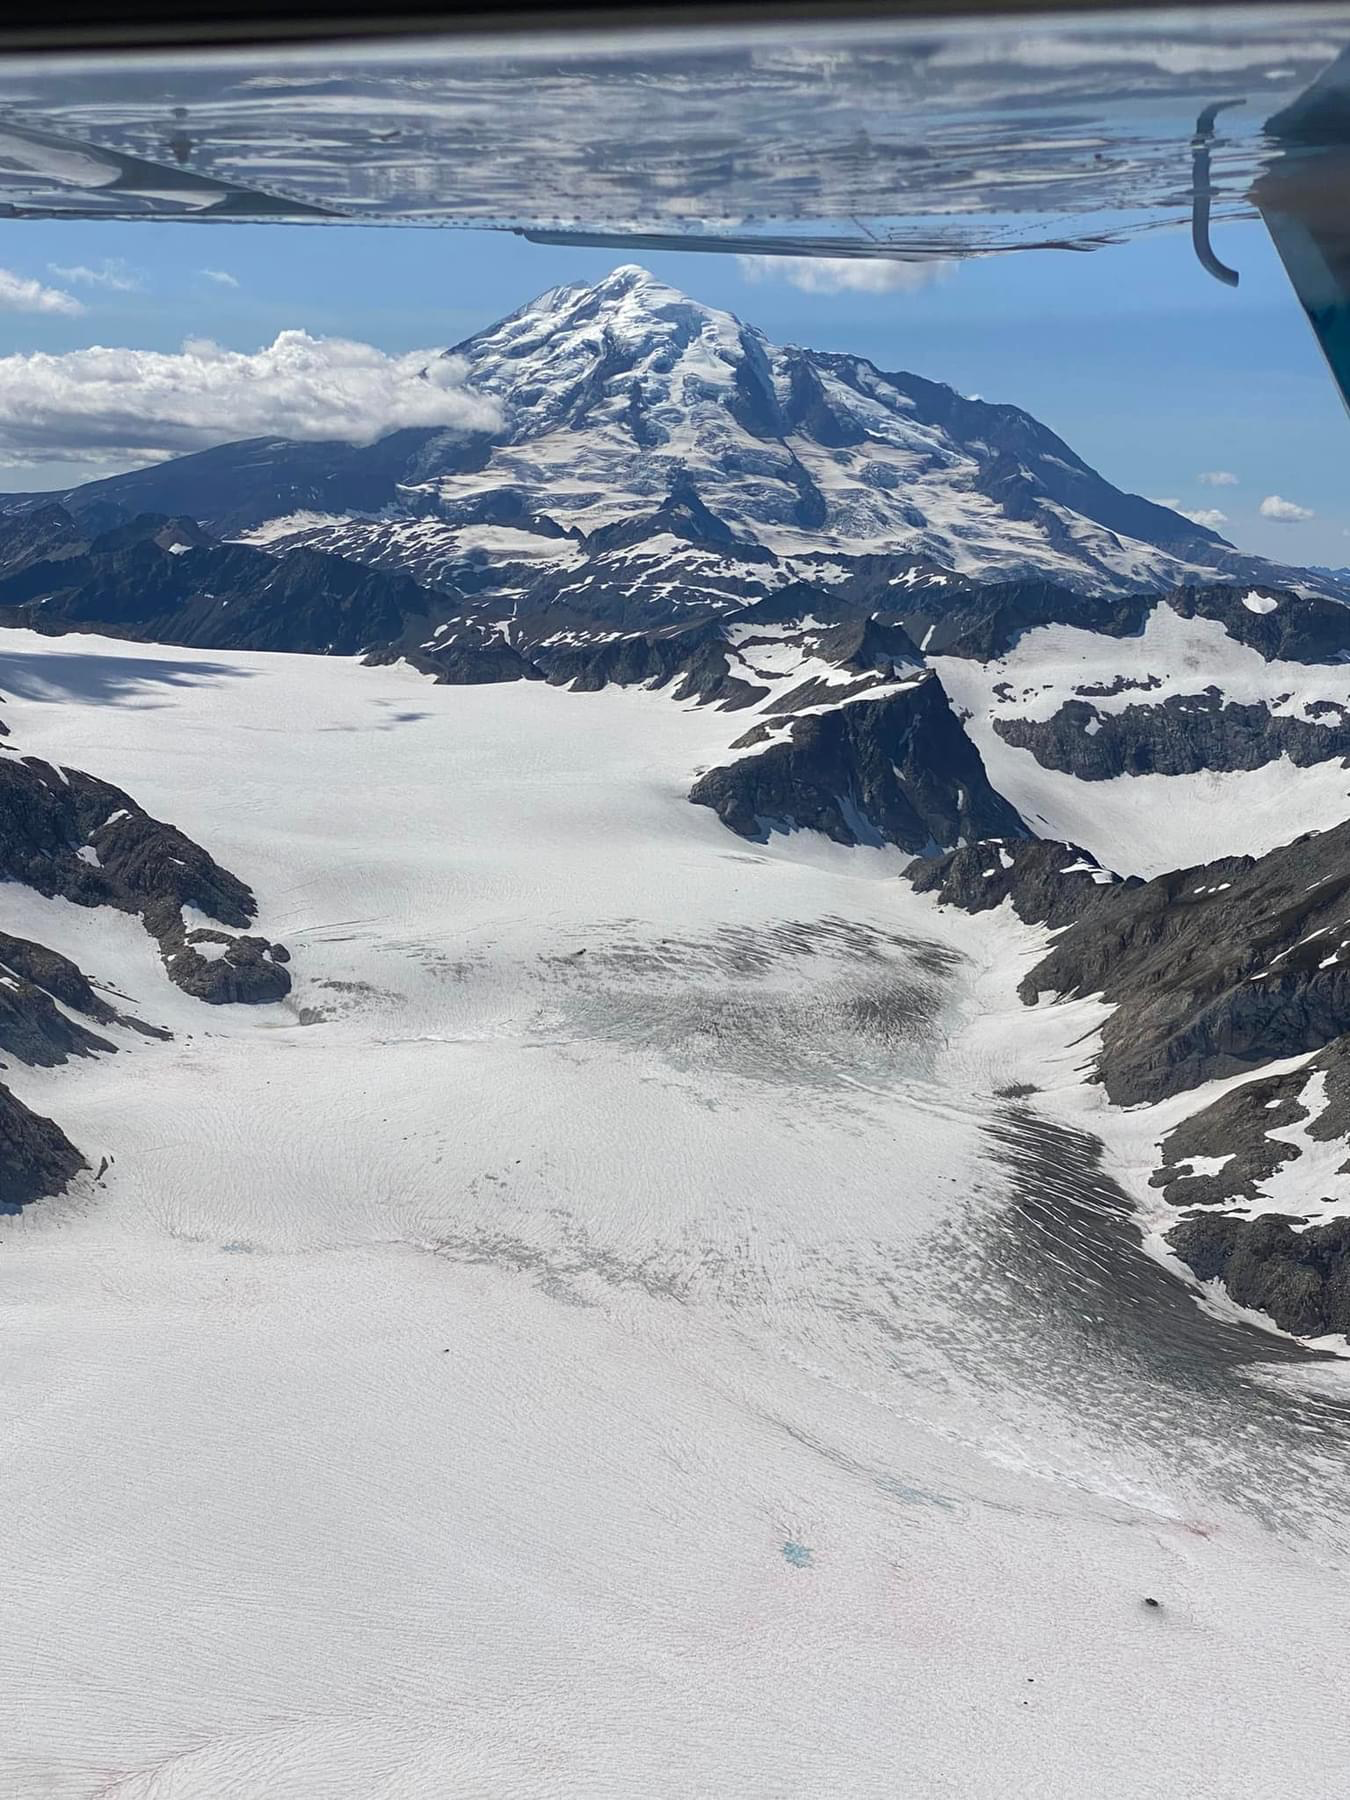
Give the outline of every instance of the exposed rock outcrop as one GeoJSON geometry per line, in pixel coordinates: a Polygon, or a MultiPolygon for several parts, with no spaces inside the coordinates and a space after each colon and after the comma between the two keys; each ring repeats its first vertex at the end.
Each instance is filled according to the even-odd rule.
{"type": "Polygon", "coordinates": [[[263,1004],[281,1000],[290,990],[292,980],[285,966],[290,956],[283,946],[258,936],[244,935],[236,936],[207,929],[184,930],[180,918],[166,913],[156,933],[170,978],[188,994],[212,1004],[250,1003],[263,1004]]]}
{"type": "Polygon", "coordinates": [[[938,678],[925,672],[897,691],[763,724],[734,747],[767,741],[767,747],[702,775],[690,792],[693,803],[712,807],[733,832],[761,842],[772,832],[814,828],[842,844],[890,844],[921,853],[977,837],[1029,835],[1019,815],[991,788],[978,754],[949,705],[938,678]]]}
{"type": "Polygon", "coordinates": [[[1173,1228],[1168,1238],[1172,1247],[1201,1280],[1220,1280],[1233,1301],[1266,1313],[1281,1328],[1305,1339],[1350,1332],[1350,1218],[1299,1230],[1298,1223],[1270,1213],[1250,1221],[1223,1214],[1196,1213],[1173,1228]]]}
{"type": "Polygon", "coordinates": [[[181,831],[148,815],[124,791],[78,770],[58,769],[38,758],[0,755],[0,878],[22,882],[45,896],[59,896],[84,906],[107,906],[138,915],[159,944],[170,977],[192,992],[194,982],[214,993],[232,987],[238,999],[277,999],[289,989],[290,979],[272,948],[259,939],[234,940],[243,947],[225,958],[228,971],[203,976],[196,966],[206,958],[182,955],[186,941],[181,909],[189,905],[230,927],[243,928],[252,922],[257,907],[251,890],[181,831]]]}
{"type": "Polygon", "coordinates": [[[1021,998],[1100,994],[1114,1007],[1103,1024],[1098,1073],[1118,1104],[1152,1101],[1315,1050],[1295,1068],[1243,1080],[1175,1127],[1163,1141],[1152,1185],[1184,1215],[1164,1231],[1165,1242],[1203,1280],[1219,1279],[1234,1301],[1267,1313],[1281,1328],[1303,1337],[1350,1330],[1350,1102],[1350,867],[1350,823],[1255,858],[1236,858],[1144,882],[1092,875],[1092,859],[1050,842],[989,842],[916,861],[906,873],[917,889],[975,913],[1008,899],[1024,921],[1062,928],[1053,948],[1021,983],[1021,998]]]}
{"type": "Polygon", "coordinates": [[[1266,1062],[1321,1048],[1350,1028],[1350,823],[1302,838],[1259,859],[1241,857],[1164,875],[1146,883],[1103,889],[1099,902],[1066,930],[1021,986],[1023,997],[1032,1002],[1041,994],[1101,994],[1115,1006],[1104,1027],[1099,1071],[1111,1099],[1120,1104],[1159,1099],[1216,1078],[1255,1070],[1266,1062]]]}
{"type": "Polygon", "coordinates": [[[1346,1153],[1338,1173],[1350,1174],[1350,1039],[1342,1037],[1296,1069],[1245,1081],[1178,1125],[1162,1142],[1160,1164],[1150,1183],[1175,1207],[1256,1204],[1273,1177],[1286,1168],[1296,1176],[1303,1156],[1298,1140],[1304,1135],[1314,1143],[1344,1144],[1346,1153]],[[1311,1090],[1320,1090],[1316,1108],[1307,1102],[1311,1090]]]}
{"type": "Polygon", "coordinates": [[[1150,596],[1106,597],[1081,593],[1045,580],[963,584],[954,592],[929,589],[900,611],[906,627],[930,656],[955,656],[988,663],[1006,654],[1025,632],[1044,625],[1065,624],[1116,638],[1137,633],[1156,600],[1150,596]]]}
{"type": "Polygon", "coordinates": [[[995,719],[994,729],[1008,744],[1029,750],[1041,765],[1092,782],[1122,775],[1171,774],[1255,769],[1284,756],[1299,767],[1350,755],[1350,710],[1323,702],[1321,716],[1315,721],[1277,713],[1265,704],[1229,702],[1213,685],[1200,693],[1170,696],[1158,705],[1132,704],[1119,711],[1100,710],[1083,699],[1068,700],[1047,720],[995,719]]]}
{"type": "Polygon", "coordinates": [[[97,630],[132,639],[216,649],[241,648],[349,655],[402,638],[410,620],[426,624],[432,597],[404,573],[378,569],[302,546],[274,555],[246,544],[213,542],[192,521],[140,516],[82,544],[77,540],[46,557],[18,558],[18,566],[5,569],[0,536],[0,618],[52,635],[68,629],[97,630]]]}
{"type": "Polygon", "coordinates": [[[36,984],[0,969],[0,1052],[32,1066],[51,1066],[65,1062],[72,1056],[85,1056],[115,1050],[114,1044],[67,1017],[49,994],[36,984]]]}
{"type": "Polygon", "coordinates": [[[63,1004],[102,1024],[112,1024],[119,1016],[113,1007],[98,994],[82,970],[72,960],[40,944],[0,932],[0,975],[7,973],[38,987],[63,1004]]]}
{"type": "Polygon", "coordinates": [[[171,1034],[112,1007],[95,989],[75,962],[43,945],[0,932],[0,1051],[32,1066],[49,1066],[67,1061],[68,1057],[115,1051],[116,1045],[67,1016],[67,1008],[99,1025],[123,1025],[146,1037],[168,1038],[171,1034]]]}
{"type": "Polygon", "coordinates": [[[940,904],[953,905],[972,913],[987,911],[1010,899],[1017,916],[1028,924],[1044,924],[1056,929],[1072,923],[1096,904],[1103,890],[1119,885],[1138,886],[1137,877],[1126,883],[1082,850],[1050,840],[1016,838],[987,840],[931,857],[917,859],[904,873],[916,891],[934,893],[940,904]]]}
{"type": "Polygon", "coordinates": [[[956,656],[988,663],[1007,654],[1022,634],[1041,626],[1063,625],[1113,638],[1135,637],[1157,605],[1165,605],[1183,618],[1205,618],[1221,623],[1228,635],[1267,660],[1311,664],[1337,662],[1350,653],[1350,611],[1341,601],[1312,593],[1248,583],[1178,586],[1161,594],[1143,592],[1121,596],[1078,592],[1044,579],[1006,582],[962,582],[946,589],[921,591],[898,609],[907,627],[931,655],[956,656]]]}
{"type": "Polygon", "coordinates": [[[0,764],[0,877],[24,883],[47,897],[59,895],[81,905],[107,905],[138,913],[155,901],[194,906],[229,925],[243,927],[251,921],[256,907],[251,891],[180,830],[149,815],[125,792],[82,771],[58,768],[35,757],[5,755],[0,764]]]}
{"type": "MultiPolygon", "coordinates": [[[[291,986],[286,949],[257,936],[185,924],[183,908],[192,907],[229,926],[244,927],[256,909],[251,890],[181,831],[149,816],[123,791],[79,770],[64,769],[6,750],[0,753],[0,881],[21,882],[45,896],[136,915],[158,944],[167,974],[183,990],[211,1003],[276,1001],[291,986]]],[[[69,1015],[74,1012],[98,1026],[126,1026],[146,1036],[165,1038],[171,1034],[116,1009],[72,959],[31,940],[0,931],[0,1053],[32,1066],[50,1067],[74,1057],[115,1052],[117,1044],[69,1015]]],[[[0,1085],[0,1210],[12,1210],[62,1191],[86,1162],[55,1122],[30,1110],[0,1085]]]]}
{"type": "Polygon", "coordinates": [[[1188,1210],[1164,1235],[1169,1246],[1203,1280],[1221,1280],[1233,1300],[1266,1313],[1282,1328],[1302,1337],[1350,1332],[1350,1219],[1344,1215],[1350,1180],[1350,1039],[1341,1037],[1300,1067],[1239,1084],[1172,1130],[1161,1147],[1161,1165],[1151,1180],[1169,1204],[1188,1210]]]}
{"type": "Polygon", "coordinates": [[[369,666],[386,666],[402,661],[443,685],[488,685],[541,678],[540,673],[527,658],[510,645],[498,641],[440,642],[432,640],[425,644],[404,643],[385,646],[369,652],[363,660],[369,666]]]}
{"type": "Polygon", "coordinates": [[[86,1165],[85,1159],[54,1122],[30,1110],[6,1087],[0,1084],[0,1211],[15,1211],[39,1199],[60,1194],[86,1165]]]}
{"type": "Polygon", "coordinates": [[[602,637],[589,642],[585,631],[560,633],[533,646],[529,653],[532,666],[554,685],[566,685],[578,692],[596,692],[610,685],[672,687],[674,698],[739,708],[766,698],[767,688],[734,674],[722,618],[689,625],[602,637]]]}

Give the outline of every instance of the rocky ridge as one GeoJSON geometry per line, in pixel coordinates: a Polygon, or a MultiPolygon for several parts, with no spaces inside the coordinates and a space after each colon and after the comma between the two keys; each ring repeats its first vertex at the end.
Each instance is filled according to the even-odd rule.
{"type": "Polygon", "coordinates": [[[762,842],[774,831],[816,830],[842,844],[889,844],[920,852],[974,837],[1027,835],[1023,820],[992,790],[977,755],[952,712],[937,677],[923,671],[880,698],[863,698],[776,721],[766,719],[732,746],[752,753],[701,776],[689,794],[695,804],[709,806],[739,836],[762,842]]]}
{"type": "MultiPolygon", "coordinates": [[[[148,815],[127,793],[80,770],[58,768],[36,757],[22,756],[7,743],[0,750],[0,882],[21,883],[41,895],[89,908],[106,907],[137,916],[158,945],[166,974],[184,991],[211,1004],[276,1002],[290,992],[286,948],[244,930],[257,913],[252,890],[178,829],[148,815]],[[189,907],[235,930],[188,924],[183,914],[189,907]]],[[[167,1038],[169,1033],[121,1008],[73,960],[34,940],[0,931],[0,1054],[31,1067],[53,1067],[74,1058],[117,1053],[114,1027],[147,1038],[167,1038]]],[[[13,1210],[45,1195],[61,1193],[87,1164],[56,1123],[28,1109],[6,1086],[0,1085],[0,1209],[13,1210]]]]}
{"type": "Polygon", "coordinates": [[[1007,901],[1023,920],[1051,928],[1051,946],[1020,985],[1024,1003],[1092,995],[1110,1002],[1094,1073],[1117,1105],[1151,1103],[1224,1081],[1227,1089],[1173,1126],[1162,1142],[1152,1185],[1178,1218],[1158,1226],[1165,1245],[1203,1281],[1218,1280],[1236,1303],[1260,1309],[1284,1330],[1311,1338],[1350,1330],[1350,824],[1299,839],[1260,858],[1234,858],[1146,881],[1119,881],[1072,847],[1043,842],[974,845],[911,865],[907,878],[943,903],[978,912],[1007,901]]]}

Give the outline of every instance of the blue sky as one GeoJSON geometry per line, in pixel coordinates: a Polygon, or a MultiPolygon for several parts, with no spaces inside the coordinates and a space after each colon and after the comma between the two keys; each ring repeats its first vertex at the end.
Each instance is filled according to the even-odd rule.
{"type": "MultiPolygon", "coordinates": [[[[1227,517],[1217,528],[1241,547],[1290,562],[1350,564],[1350,511],[1343,480],[1350,422],[1262,226],[1254,221],[1217,228],[1214,247],[1243,277],[1238,291],[1219,286],[1195,264],[1186,235],[1166,231],[1093,254],[1033,253],[963,263],[906,292],[810,292],[725,256],[666,253],[641,258],[658,276],[761,327],[772,339],[863,353],[884,368],[906,368],[990,399],[1013,401],[1042,419],[1115,484],[1194,509],[1218,507],[1227,517]],[[1314,516],[1284,523],[1260,516],[1260,502],[1274,494],[1314,516]],[[1237,477],[1220,487],[1199,481],[1205,470],[1237,477]]],[[[8,308],[0,313],[0,378],[13,355],[38,352],[59,356],[97,344],[140,350],[176,350],[187,337],[207,337],[232,350],[255,352],[285,329],[357,339],[393,353],[451,344],[557,282],[597,276],[624,259],[613,252],[533,246],[502,234],[393,228],[25,222],[10,224],[0,244],[0,270],[80,299],[79,314],[8,308]]],[[[57,461],[0,469],[0,485],[10,489],[56,487],[112,470],[57,461]]]]}

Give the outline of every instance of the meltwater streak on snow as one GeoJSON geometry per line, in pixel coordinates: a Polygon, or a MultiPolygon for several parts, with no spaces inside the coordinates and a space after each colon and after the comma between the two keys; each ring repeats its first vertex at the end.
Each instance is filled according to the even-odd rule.
{"type": "Polygon", "coordinates": [[[21,750],[97,770],[188,831],[257,888],[261,928],[294,951],[292,1005],[206,1009],[169,985],[137,923],[3,889],[5,924],[63,949],[178,1036],[56,1071],[6,1071],[24,1100],[52,1112],[108,1175],[0,1230],[6,1556],[0,1575],[0,1793],[133,1800],[345,1800],[542,1795],[999,1794],[1221,1795],[1274,1783],[1331,1792],[1350,1737],[1323,1697],[1346,1563],[1343,1391],[1278,1393],[1243,1377],[1290,1354],[1274,1341],[1206,1320],[1117,1229],[1087,1141],[1038,1125],[993,1097],[1027,1062],[1072,1083],[1089,1008],[1023,1012],[998,984],[1037,938],[1009,920],[942,914],[893,878],[902,858],[799,836],[750,852],[684,795],[736,723],[644,692],[447,688],[333,659],[207,654],[0,632],[0,694],[21,750]],[[1157,1703],[1203,1689],[1203,1710],[1157,1703]]]}

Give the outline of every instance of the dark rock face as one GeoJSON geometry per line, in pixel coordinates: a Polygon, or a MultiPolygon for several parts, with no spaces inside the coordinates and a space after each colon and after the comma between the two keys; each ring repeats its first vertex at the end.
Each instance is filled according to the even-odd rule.
{"type": "Polygon", "coordinates": [[[1161,1164],[1150,1180],[1169,1204],[1180,1208],[1252,1204],[1262,1197],[1265,1184],[1286,1167],[1296,1179],[1304,1152],[1297,1139],[1304,1135],[1313,1142],[1345,1145],[1345,1157],[1337,1167],[1338,1174],[1350,1173],[1350,1038],[1341,1037],[1296,1070],[1244,1082],[1178,1125],[1161,1144],[1161,1164]],[[1223,1164],[1207,1173],[1201,1171],[1206,1160],[1223,1164]]]}
{"type": "Polygon", "coordinates": [[[614,631],[639,634],[665,626],[684,626],[715,613],[734,614],[774,586],[777,558],[743,558],[737,549],[720,546],[712,553],[691,544],[673,552],[666,542],[594,553],[587,540],[588,558],[577,567],[541,571],[517,565],[511,579],[514,596],[496,599],[489,581],[479,596],[493,617],[513,616],[513,637],[526,644],[540,644],[558,631],[577,627],[591,633],[614,631]]]}
{"type": "Polygon", "coordinates": [[[0,1211],[16,1211],[38,1199],[63,1193],[76,1174],[87,1166],[83,1156],[52,1121],[32,1112],[5,1087],[0,1084],[0,1211]]]}
{"type": "Polygon", "coordinates": [[[1044,992],[1072,995],[1101,994],[1116,1007],[1104,1026],[1099,1071],[1111,1099],[1121,1105],[1162,1098],[1215,1078],[1254,1070],[1269,1061],[1322,1048],[1350,1028],[1350,958],[1342,959],[1342,944],[1350,946],[1350,824],[1297,840],[1258,859],[1240,857],[1168,874],[1147,883],[1104,889],[1098,903],[1065,931],[1047,957],[1025,978],[1020,991],[1029,1002],[1044,992]]]}
{"type": "Polygon", "coordinates": [[[1048,721],[996,720],[993,728],[1008,744],[1029,750],[1042,766],[1090,781],[1154,773],[1168,775],[1254,769],[1285,756],[1299,767],[1350,755],[1350,713],[1328,704],[1320,722],[1273,714],[1266,705],[1226,702],[1218,689],[1211,686],[1199,694],[1170,696],[1158,706],[1131,705],[1119,712],[1101,712],[1082,698],[1065,702],[1048,721]]]}
{"type": "Polygon", "coordinates": [[[235,936],[203,929],[183,933],[180,924],[176,932],[171,925],[159,939],[168,973],[175,984],[193,996],[212,1004],[248,1003],[263,1004],[283,999],[292,985],[284,964],[289,958],[284,948],[258,936],[235,936]]]}
{"type": "Polygon", "coordinates": [[[19,881],[50,897],[58,895],[82,905],[107,905],[138,913],[152,902],[194,906],[229,925],[243,927],[255,916],[253,893],[177,828],[149,817],[125,792],[78,770],[60,770],[34,757],[0,756],[0,878],[19,881]]]}
{"type": "Polygon", "coordinates": [[[0,932],[0,975],[7,973],[41,989],[68,1007],[102,1023],[112,1023],[118,1016],[113,1008],[98,995],[81,969],[70,959],[44,946],[0,932]]]}
{"type": "Polygon", "coordinates": [[[1056,930],[1073,922],[1098,903],[1103,892],[1117,886],[1140,886],[1135,877],[1124,883],[1083,850],[1049,840],[1018,838],[987,840],[914,862],[904,873],[917,892],[934,892],[940,904],[953,905],[972,913],[992,910],[1009,898],[1018,917],[1028,924],[1044,924],[1056,930]]]}
{"type": "Polygon", "coordinates": [[[1025,631],[1058,623],[1116,639],[1139,635],[1154,608],[1163,603],[1183,618],[1208,618],[1220,623],[1229,635],[1267,660],[1308,664],[1334,663],[1350,653],[1350,610],[1339,600],[1246,583],[1178,587],[1164,594],[1141,594],[1118,597],[1079,592],[1040,579],[997,583],[963,583],[920,589],[899,609],[907,627],[929,654],[958,656],[988,663],[1006,654],[1025,631]],[[1269,610],[1252,610],[1249,600],[1269,610]]]}
{"type": "Polygon", "coordinates": [[[1183,618],[1200,617],[1218,620],[1232,638],[1259,653],[1265,659],[1309,664],[1337,662],[1350,653],[1350,611],[1338,600],[1276,588],[1244,585],[1183,586],[1166,595],[1167,604],[1183,618]],[[1269,609],[1253,610],[1250,600],[1269,609]]]}
{"type": "Polygon", "coordinates": [[[737,561],[772,564],[777,560],[772,552],[751,539],[740,537],[706,506],[692,482],[687,478],[675,484],[664,502],[649,515],[621,520],[592,532],[585,540],[590,551],[599,552],[639,546],[657,535],[668,534],[689,543],[733,553],[737,561]]]}
{"type": "MultiPolygon", "coordinates": [[[[265,940],[242,938],[220,965],[201,956],[179,956],[186,942],[181,909],[190,905],[229,926],[241,928],[251,923],[257,907],[251,890],[181,831],[149,816],[126,793],[81,771],[57,769],[39,759],[0,755],[0,878],[22,882],[45,896],[60,896],[84,906],[105,905],[138,915],[159,944],[169,976],[190,991],[194,982],[213,997],[264,1000],[277,999],[289,989],[289,977],[265,940]]],[[[68,973],[62,978],[74,993],[68,973]]]]}
{"type": "MultiPolygon", "coordinates": [[[[1104,1024],[1098,1073],[1112,1101],[1126,1106],[1184,1092],[1212,1079],[1257,1071],[1266,1063],[1328,1047],[1350,1029],[1350,826],[1349,822],[1326,833],[1310,834],[1259,859],[1239,856],[1145,881],[1091,880],[1088,856],[1051,842],[978,844],[916,862],[905,874],[917,887],[972,912],[987,910],[1008,896],[1022,919],[1063,929],[1046,957],[1023,979],[1019,992],[1028,1005],[1042,996],[1101,996],[1115,1008],[1104,1024]]],[[[1246,1085],[1183,1129],[1209,1134],[1194,1141],[1179,1130],[1168,1156],[1227,1154],[1240,1115],[1259,1092],[1262,1102],[1283,1095],[1288,1083],[1246,1085]]],[[[1350,1133],[1350,1090],[1343,1125],[1350,1133]]],[[[1293,1116],[1270,1111],[1268,1123],[1293,1116]]]]}
{"type": "Polygon", "coordinates": [[[115,1009],[97,993],[84,972],[73,961],[41,944],[0,933],[0,1050],[32,1066],[49,1066],[66,1061],[71,1056],[115,1051],[116,1045],[68,1018],[62,1008],[70,1009],[101,1025],[121,1024],[144,1036],[168,1038],[171,1034],[115,1009]]]}
{"type": "Polygon", "coordinates": [[[1169,1244],[1202,1280],[1220,1280],[1234,1302],[1266,1312],[1281,1328],[1302,1338],[1350,1331],[1350,1219],[1300,1230],[1278,1215],[1268,1214],[1249,1221],[1231,1216],[1200,1213],[1182,1220],[1168,1235],[1169,1244]]]}
{"type": "Polygon", "coordinates": [[[559,606],[511,620],[511,642],[467,617],[441,630],[427,643],[402,642],[368,654],[370,664],[404,660],[443,683],[462,684],[538,679],[590,693],[612,685],[669,688],[674,698],[733,710],[765,701],[778,675],[756,677],[756,654],[780,655],[786,643],[804,656],[830,664],[832,678],[811,677],[778,697],[766,711],[776,714],[810,706],[829,705],[923,665],[918,649],[896,619],[870,613],[808,584],[795,582],[767,601],[676,624],[659,624],[641,632],[604,630],[590,615],[559,606]]]}
{"type": "Polygon", "coordinates": [[[477,633],[472,633],[470,641],[431,641],[431,646],[406,643],[388,645],[371,651],[362,659],[367,666],[386,666],[403,661],[442,685],[487,685],[541,678],[539,672],[528,659],[510,645],[495,641],[486,641],[477,633]]]}
{"type": "Polygon", "coordinates": [[[1139,633],[1156,600],[1150,597],[1105,598],[1079,593],[1042,579],[977,585],[963,584],[953,596],[947,589],[928,589],[916,598],[913,606],[900,609],[904,625],[928,655],[957,656],[988,663],[1006,654],[1026,631],[1050,624],[1070,625],[1111,637],[1122,637],[1139,633]]]}
{"type": "Polygon", "coordinates": [[[32,1066],[51,1066],[65,1062],[72,1056],[87,1056],[101,1051],[112,1052],[116,1046],[68,1018],[40,986],[0,970],[0,1051],[32,1066]]]}
{"type": "MultiPolygon", "coordinates": [[[[0,754],[0,881],[16,881],[87,907],[106,906],[137,915],[158,944],[167,974],[183,990],[211,1003],[276,1001],[289,992],[288,952],[260,937],[185,926],[182,908],[190,905],[236,928],[250,923],[256,911],[252,892],[183,833],[147,815],[126,793],[81,771],[62,769],[6,751],[0,754]]],[[[114,1009],[73,961],[43,945],[0,932],[0,1052],[32,1066],[54,1066],[73,1057],[116,1052],[116,1044],[67,1015],[73,1011],[100,1025],[121,1025],[147,1036],[166,1038],[171,1034],[114,1009]]],[[[63,1191],[86,1161],[53,1121],[33,1113],[0,1085],[0,1212],[63,1191]]]]}
{"type": "Polygon", "coordinates": [[[1331,1144],[1338,1177],[1350,1173],[1350,964],[1350,826],[1342,826],[1255,859],[1238,858],[1154,880],[1092,884],[1062,866],[1075,852],[1044,842],[983,843],[917,862],[905,873],[918,889],[977,913],[1008,897],[1023,920],[1064,928],[1053,948],[1021,985],[1022,999],[1032,1004],[1041,993],[1102,994],[1116,1006],[1104,1026],[1099,1072],[1116,1103],[1147,1102],[1314,1048],[1319,1052],[1292,1072],[1253,1076],[1179,1123],[1164,1140],[1152,1185],[1185,1214],[1165,1234],[1167,1244],[1203,1281],[1220,1280],[1234,1301],[1266,1313],[1283,1329],[1303,1338],[1350,1331],[1350,1219],[1308,1224],[1305,1217],[1243,1210],[1272,1201],[1271,1179],[1287,1181],[1311,1214],[1338,1196],[1319,1196],[1315,1177],[1299,1175],[1309,1144],[1331,1144]]]}
{"type": "MultiPolygon", "coordinates": [[[[766,716],[789,713],[809,707],[838,704],[879,679],[889,681],[919,671],[924,661],[912,639],[898,621],[874,615],[857,615],[807,631],[799,629],[803,648],[830,665],[835,674],[831,679],[811,678],[779,697],[766,711],[766,716]],[[840,685],[840,675],[854,677],[852,685],[840,685]]],[[[739,645],[744,660],[754,664],[755,640],[752,634],[739,645]]],[[[751,613],[745,622],[751,634],[758,622],[757,613],[751,613]]]]}
{"type": "Polygon", "coordinates": [[[0,576],[0,611],[9,621],[51,634],[71,628],[98,629],[116,636],[203,648],[243,648],[348,655],[400,638],[410,621],[426,621],[431,596],[408,577],[299,546],[276,557],[248,545],[211,543],[191,520],[167,520],[157,515],[138,518],[54,557],[29,561],[0,576]]]}
{"type": "Polygon", "coordinates": [[[179,553],[189,548],[208,548],[217,540],[193,519],[182,516],[171,518],[158,514],[148,513],[138,515],[98,532],[90,538],[87,548],[92,555],[106,554],[148,542],[161,548],[179,553]]]}
{"type": "MultiPolygon", "coordinates": [[[[731,829],[746,838],[764,842],[773,830],[816,829],[842,844],[892,844],[919,853],[967,838],[1029,835],[1019,815],[991,788],[978,755],[952,711],[937,677],[923,674],[902,690],[875,700],[865,699],[783,722],[784,737],[758,753],[704,774],[690,792],[692,802],[712,807],[731,829]]],[[[759,726],[752,739],[772,728],[759,726]]]]}
{"type": "Polygon", "coordinates": [[[768,691],[733,676],[720,619],[694,625],[600,639],[596,642],[571,642],[565,633],[560,640],[536,644],[529,654],[533,667],[554,685],[565,685],[578,692],[596,692],[610,685],[666,687],[674,683],[674,698],[741,707],[763,698],[768,691]]]}
{"type": "Polygon", "coordinates": [[[0,519],[0,575],[14,574],[36,562],[48,561],[75,554],[87,547],[88,535],[68,510],[58,503],[46,503],[31,511],[0,519]]]}

